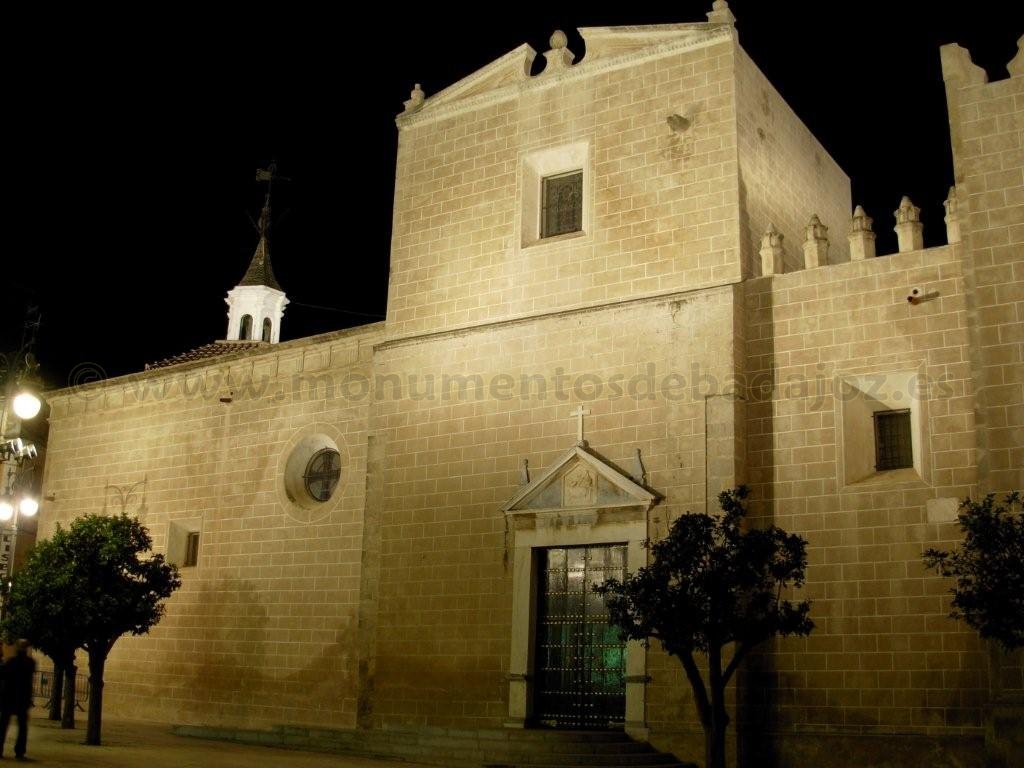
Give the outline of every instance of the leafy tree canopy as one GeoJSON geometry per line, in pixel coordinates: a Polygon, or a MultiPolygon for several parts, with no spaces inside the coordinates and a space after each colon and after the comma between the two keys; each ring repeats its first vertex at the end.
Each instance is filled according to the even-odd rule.
{"type": "Polygon", "coordinates": [[[786,588],[803,586],[807,561],[805,539],[775,527],[744,529],[746,487],[719,494],[720,515],[688,513],[678,517],[663,540],[646,543],[652,554],[652,562],[621,582],[612,579],[594,588],[606,598],[611,623],[629,640],[658,639],[666,651],[680,660],[694,693],[694,699],[705,735],[707,768],[724,768],[726,751],[725,734],[729,720],[725,704],[725,689],[740,663],[752,648],[775,635],[807,635],[813,628],[808,601],[796,603],[782,597],[786,588]],[[707,682],[693,657],[696,651],[707,655],[707,682]],[[723,669],[723,646],[734,644],[732,656],[723,669]]]}
{"type": "Polygon", "coordinates": [[[629,639],[657,638],[668,653],[677,656],[733,643],[748,649],[775,635],[808,634],[815,626],[808,616],[810,605],[807,601],[796,603],[781,598],[785,588],[803,586],[807,561],[805,539],[773,526],[743,530],[747,489],[743,486],[719,495],[722,514],[688,513],[678,517],[663,540],[648,544],[653,560],[622,583],[612,580],[597,589],[607,597],[611,619],[629,639]]]}
{"type": "Polygon", "coordinates": [[[960,504],[959,525],[964,535],[963,546],[951,552],[930,548],[924,554],[925,565],[954,581],[951,617],[961,619],[978,631],[981,637],[998,641],[1007,650],[1024,647],[1024,518],[1019,490],[1007,494],[999,504],[995,494],[988,494],[980,503],[967,498],[960,504]]]}
{"type": "Polygon", "coordinates": [[[22,638],[28,639],[33,645],[59,663],[69,659],[85,639],[75,589],[77,581],[72,562],[65,557],[63,549],[50,541],[41,541],[31,550],[25,563],[16,573],[6,600],[2,632],[9,642],[22,638]]]}
{"type": "Polygon", "coordinates": [[[146,528],[136,519],[123,514],[118,516],[88,515],[73,520],[67,530],[58,524],[51,539],[37,544],[25,567],[14,577],[3,630],[10,636],[24,636],[57,661],[70,666],[76,648],[83,648],[89,655],[90,685],[87,744],[100,744],[104,664],[116,640],[124,634],[143,635],[164,616],[164,601],[181,585],[176,566],[165,562],[163,554],[150,554],[153,542],[146,528]]]}
{"type": "Polygon", "coordinates": [[[164,607],[161,601],[171,595],[181,584],[176,567],[165,562],[163,554],[139,557],[152,550],[152,540],[147,529],[136,519],[123,514],[118,516],[88,515],[75,519],[67,530],[58,526],[51,541],[72,565],[77,606],[83,631],[83,648],[88,651],[108,650],[122,634],[143,635],[163,617],[164,607]]]}

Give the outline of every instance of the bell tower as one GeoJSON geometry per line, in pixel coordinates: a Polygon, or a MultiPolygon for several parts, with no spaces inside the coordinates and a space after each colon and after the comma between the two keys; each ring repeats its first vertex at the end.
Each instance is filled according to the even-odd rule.
{"type": "Polygon", "coordinates": [[[285,307],[289,303],[272,270],[269,235],[271,223],[271,193],[273,181],[278,178],[275,164],[271,163],[267,170],[257,170],[256,181],[267,182],[265,200],[256,227],[259,237],[250,265],[238,285],[229,291],[225,300],[228,306],[228,325],[226,339],[230,341],[261,341],[276,344],[280,339],[280,327],[285,307]]]}

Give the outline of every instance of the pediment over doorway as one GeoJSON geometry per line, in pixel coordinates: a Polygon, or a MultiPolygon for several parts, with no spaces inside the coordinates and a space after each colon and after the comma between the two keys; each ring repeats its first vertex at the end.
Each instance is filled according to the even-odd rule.
{"type": "Polygon", "coordinates": [[[574,446],[537,478],[519,490],[502,508],[506,514],[516,514],[639,507],[648,508],[656,502],[658,497],[594,453],[583,443],[574,446]]]}

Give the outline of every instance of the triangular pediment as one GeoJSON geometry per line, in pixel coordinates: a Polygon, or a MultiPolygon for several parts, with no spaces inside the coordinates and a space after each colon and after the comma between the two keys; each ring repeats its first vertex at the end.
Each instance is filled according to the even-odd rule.
{"type": "Polygon", "coordinates": [[[425,111],[457,101],[471,98],[487,92],[497,90],[511,84],[527,79],[530,75],[530,71],[537,52],[527,44],[523,44],[503,56],[425,100],[420,111],[425,111]]]}
{"type": "Polygon", "coordinates": [[[504,505],[503,510],[509,514],[561,510],[603,509],[641,506],[648,507],[656,501],[657,496],[590,451],[585,445],[577,444],[536,479],[524,487],[504,505]]]}
{"type": "Polygon", "coordinates": [[[649,49],[667,45],[685,45],[698,43],[719,32],[703,22],[674,24],[637,26],[584,27],[577,29],[586,44],[586,54],[583,62],[590,64],[597,60],[624,55],[637,54],[649,49]]]}
{"type": "MultiPolygon", "coordinates": [[[[525,43],[428,98],[417,88],[396,121],[400,127],[511,98],[531,87],[541,87],[575,77],[580,77],[681,50],[710,44],[730,38],[733,32],[731,25],[698,22],[692,23],[640,26],[590,27],[578,29],[585,42],[585,55],[573,64],[573,55],[565,46],[564,34],[561,45],[543,54],[549,60],[537,75],[531,73],[537,53],[531,46],[525,43]]],[[[553,35],[552,46],[557,45],[553,35]]]]}

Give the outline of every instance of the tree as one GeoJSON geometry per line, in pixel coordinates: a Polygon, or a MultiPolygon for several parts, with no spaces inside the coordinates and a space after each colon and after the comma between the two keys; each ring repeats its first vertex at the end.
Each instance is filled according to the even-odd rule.
{"type": "Polygon", "coordinates": [[[956,579],[950,616],[964,621],[979,632],[981,638],[997,640],[1007,652],[1024,646],[1024,522],[1020,490],[1006,494],[1001,505],[997,503],[995,494],[989,494],[979,503],[966,498],[960,505],[959,526],[964,535],[963,547],[951,552],[931,548],[924,553],[925,565],[945,577],[956,579]]]}
{"type": "MultiPolygon", "coordinates": [[[[90,692],[86,744],[100,745],[105,662],[117,639],[126,634],[143,635],[159,621],[165,611],[162,602],[181,585],[176,566],[166,563],[162,554],[140,557],[152,550],[152,541],[147,529],[137,520],[122,513],[118,516],[88,515],[75,519],[66,530],[59,525],[50,541],[39,545],[47,554],[39,560],[50,570],[43,576],[61,580],[64,587],[64,600],[71,604],[72,612],[63,614],[73,625],[75,642],[88,654],[90,692]]],[[[19,613],[27,613],[26,626],[51,626],[50,632],[58,635],[57,618],[47,618],[46,605],[24,604],[19,613]]]]}
{"type": "Polygon", "coordinates": [[[42,541],[32,549],[23,567],[14,574],[6,600],[2,633],[9,642],[23,637],[53,660],[55,671],[50,704],[50,719],[62,721],[62,728],[74,728],[74,715],[76,695],[74,657],[83,638],[77,603],[72,588],[75,578],[71,561],[64,556],[64,550],[50,541],[42,541]],[[62,693],[64,706],[61,714],[62,693]]]}
{"type": "Polygon", "coordinates": [[[725,734],[729,720],[725,704],[725,689],[742,661],[754,647],[776,635],[808,635],[813,628],[807,601],[794,603],[781,597],[786,588],[803,586],[806,563],[806,540],[775,527],[743,530],[747,490],[744,486],[718,494],[722,514],[690,513],[680,516],[671,526],[665,539],[645,543],[652,555],[652,562],[621,582],[612,579],[594,589],[606,597],[611,624],[617,626],[625,639],[642,640],[657,639],[667,653],[680,660],[693,691],[698,714],[705,734],[706,768],[725,768],[725,734]],[[694,655],[699,652],[707,656],[707,683],[694,655]],[[733,645],[731,657],[723,668],[724,648],[733,645]]]}

